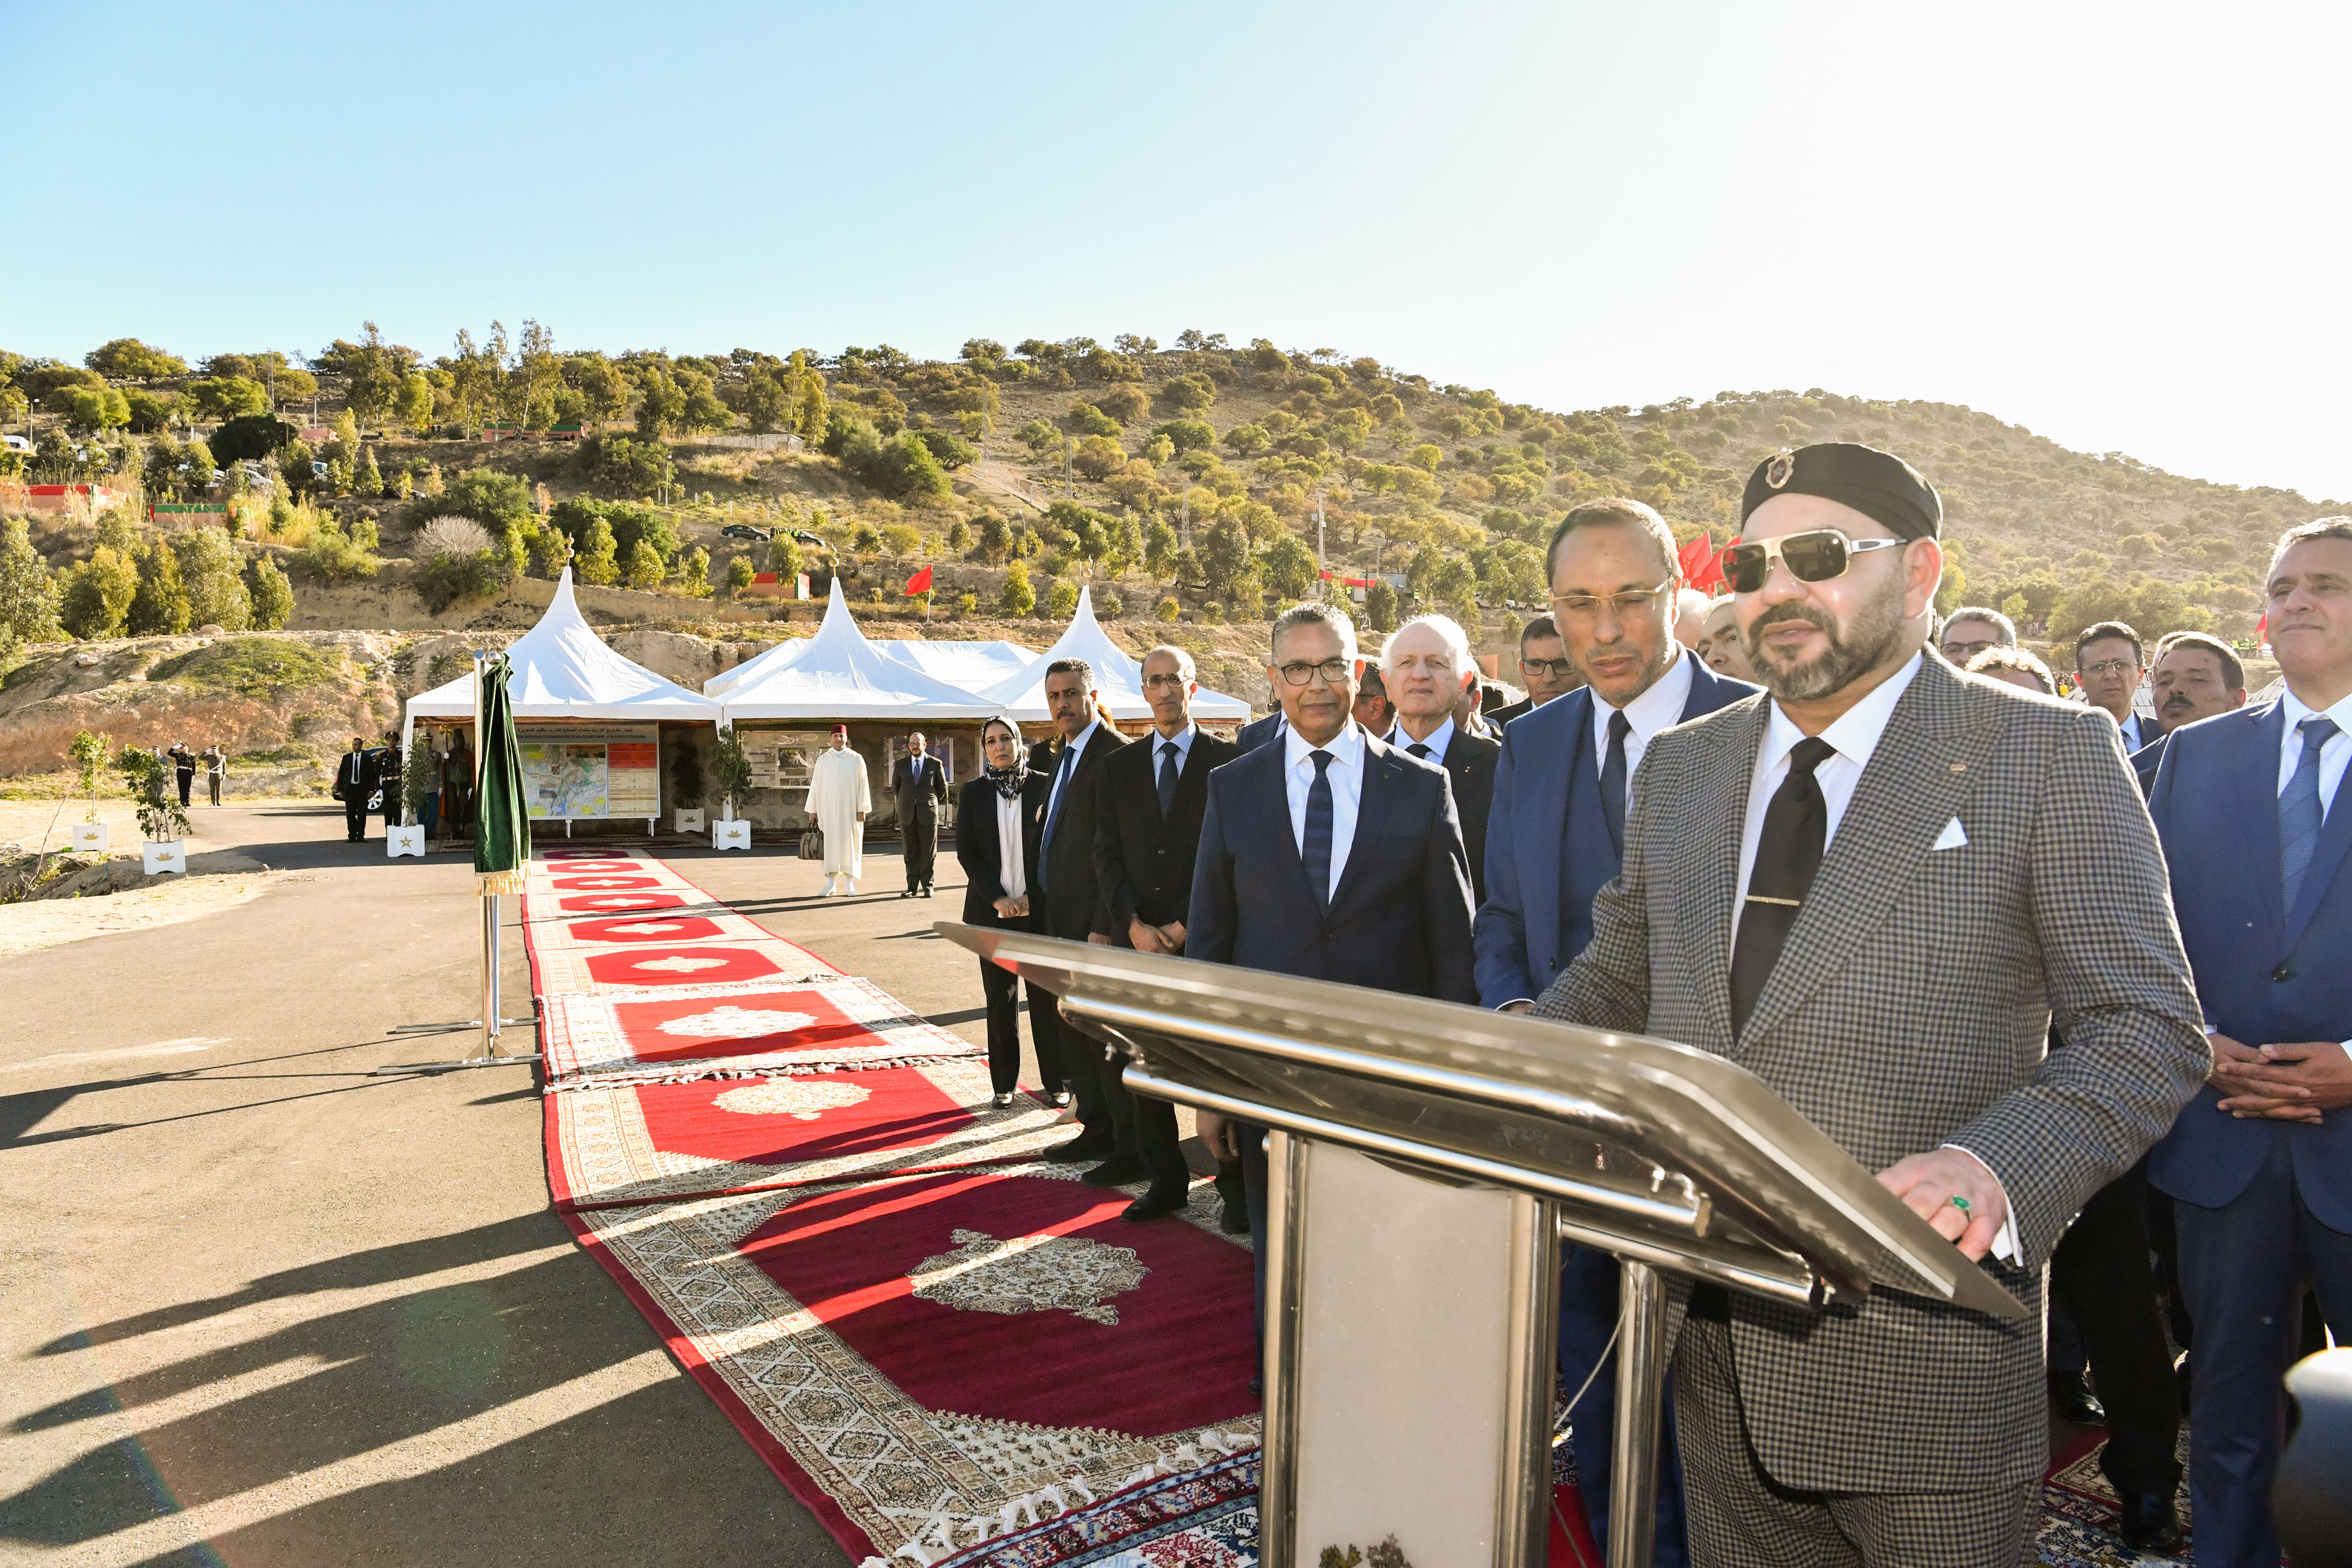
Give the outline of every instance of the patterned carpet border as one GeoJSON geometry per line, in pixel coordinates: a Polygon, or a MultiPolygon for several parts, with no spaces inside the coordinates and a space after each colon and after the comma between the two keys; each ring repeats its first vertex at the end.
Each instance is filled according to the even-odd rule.
{"type": "MultiPolygon", "coordinates": [[[[1068,1135],[1052,1106],[1024,1093],[1003,1110],[994,1107],[985,1063],[968,1059],[911,1061],[899,1068],[837,1071],[813,1087],[854,1089],[885,1073],[913,1072],[929,1082],[962,1119],[959,1124],[894,1145],[887,1121],[868,1130],[849,1117],[845,1127],[866,1146],[792,1162],[712,1158],[681,1151],[648,1121],[640,1085],[593,1085],[545,1095],[550,1179],[559,1209],[597,1209],[742,1193],[838,1184],[891,1175],[1033,1162],[1068,1135]]],[[[690,1079],[714,1088],[741,1079],[690,1079]]],[[[739,1092],[765,1093],[748,1082],[739,1092]]],[[[842,1131],[836,1116],[827,1131],[842,1131]]]]}
{"type": "MultiPolygon", "coordinates": [[[[1252,1451],[1215,1460],[1200,1468],[1150,1478],[1112,1495],[943,1556],[927,1555],[938,1542],[911,1541],[895,1555],[932,1568],[1064,1568],[1087,1563],[1119,1568],[1148,1563],[1157,1568],[1238,1568],[1257,1561],[1259,1454],[1252,1451]]],[[[864,1568],[872,1568],[882,1560],[869,1558],[864,1568]]]]}

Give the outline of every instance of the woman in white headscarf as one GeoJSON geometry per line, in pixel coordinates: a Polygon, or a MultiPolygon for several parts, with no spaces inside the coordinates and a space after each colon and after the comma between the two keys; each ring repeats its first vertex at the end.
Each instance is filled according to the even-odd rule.
{"type": "MultiPolygon", "coordinates": [[[[1031,894],[1051,775],[1028,770],[1019,728],[1011,719],[1002,716],[989,720],[982,731],[984,772],[961,787],[956,821],[956,855],[968,878],[963,916],[967,924],[1024,931],[1037,930],[1031,894]]],[[[990,1067],[996,1107],[1012,1105],[1021,1060],[1016,976],[982,959],[982,978],[986,1008],[990,1067]]],[[[1070,1096],[1066,1085],[1045,1075],[1059,1066],[1039,1058],[1041,1082],[1056,1105],[1067,1105],[1070,1096]]]]}

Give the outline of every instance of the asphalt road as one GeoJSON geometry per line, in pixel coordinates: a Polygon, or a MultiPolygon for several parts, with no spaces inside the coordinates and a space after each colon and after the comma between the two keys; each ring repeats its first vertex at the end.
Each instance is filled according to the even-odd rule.
{"type": "MultiPolygon", "coordinates": [[[[529,1068],[371,1078],[370,1068],[468,1053],[469,1036],[394,1041],[391,1025],[477,1015],[478,915],[462,856],[386,861],[380,838],[350,847],[336,807],[265,806],[199,811],[204,837],[297,874],[253,902],[190,921],[0,959],[0,1562],[292,1568],[313,1564],[835,1564],[847,1560],[661,1348],[646,1321],[549,1213],[539,1100],[529,1068]]],[[[895,853],[868,855],[866,898],[822,901],[817,868],[765,847],[751,855],[665,854],[712,893],[972,1039],[982,1039],[976,963],[928,931],[960,910],[961,877],[947,855],[936,900],[902,901],[895,853]]],[[[528,979],[510,898],[502,971],[509,1015],[529,1013],[528,979]]]]}

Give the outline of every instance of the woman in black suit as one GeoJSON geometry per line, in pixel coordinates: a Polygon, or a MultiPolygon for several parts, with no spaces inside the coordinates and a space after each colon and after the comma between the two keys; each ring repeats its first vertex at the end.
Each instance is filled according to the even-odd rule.
{"type": "MultiPolygon", "coordinates": [[[[1051,776],[1027,769],[1018,728],[1003,716],[987,721],[982,731],[984,773],[961,786],[956,818],[956,855],[968,879],[962,919],[970,925],[1033,931],[1038,929],[1030,899],[1051,776]]],[[[1015,975],[982,959],[981,965],[994,1103],[1000,1108],[1012,1105],[1021,1055],[1015,975]]],[[[1041,1056],[1040,1079],[1057,1105],[1067,1105],[1070,1094],[1041,1056]]]]}

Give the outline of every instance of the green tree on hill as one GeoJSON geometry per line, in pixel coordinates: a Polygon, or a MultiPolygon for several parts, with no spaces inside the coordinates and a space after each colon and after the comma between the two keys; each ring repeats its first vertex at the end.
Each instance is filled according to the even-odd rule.
{"type": "Polygon", "coordinates": [[[1028,616],[1036,605],[1036,595],[1029,578],[1025,563],[1016,561],[1008,568],[999,596],[998,606],[1000,614],[1016,617],[1028,616]]]}
{"type": "Polygon", "coordinates": [[[160,540],[143,548],[138,562],[138,584],[126,616],[127,631],[133,636],[184,634],[192,624],[190,604],[183,583],[176,552],[160,540]]]}
{"type": "Polygon", "coordinates": [[[726,576],[727,588],[730,598],[739,598],[754,584],[757,573],[750,558],[744,555],[738,555],[729,562],[726,576]]]}
{"type": "Polygon", "coordinates": [[[611,525],[601,515],[590,518],[575,542],[574,568],[582,582],[599,585],[610,585],[618,581],[620,574],[615,542],[611,525]]]}
{"type": "Polygon", "coordinates": [[[216,625],[228,632],[243,632],[251,628],[252,601],[243,578],[243,559],[223,529],[201,525],[170,538],[170,546],[177,560],[191,626],[216,625]]]}
{"type": "Polygon", "coordinates": [[[640,538],[627,554],[626,582],[629,588],[650,589],[660,585],[666,574],[665,564],[660,554],[651,542],[640,538]]]}
{"type": "Polygon", "coordinates": [[[148,381],[187,374],[188,366],[183,359],[145,344],[136,338],[119,338],[88,353],[83,363],[90,369],[110,379],[148,381]]]}
{"type": "Polygon", "coordinates": [[[139,572],[134,559],[102,542],[93,549],[89,559],[75,566],[65,575],[59,616],[66,629],[75,637],[89,641],[123,636],[127,616],[139,584],[139,572]]]}
{"type": "Polygon", "coordinates": [[[1079,592],[1076,584],[1066,578],[1057,578],[1051,584],[1046,599],[1039,613],[1045,618],[1061,621],[1070,619],[1076,613],[1079,592]]]}
{"type": "Polygon", "coordinates": [[[289,620],[295,607],[293,591],[285,574],[268,555],[265,554],[256,560],[253,569],[253,580],[249,590],[252,611],[252,626],[255,630],[281,630],[289,620]]]}
{"type": "Polygon", "coordinates": [[[0,643],[58,641],[64,634],[58,616],[58,590],[44,561],[30,542],[27,524],[23,519],[11,517],[0,522],[0,643]]]}
{"type": "Polygon", "coordinates": [[[791,418],[791,398],[784,385],[764,366],[756,366],[748,374],[743,394],[743,410],[751,432],[763,434],[773,432],[781,423],[791,418]]]}
{"type": "Polygon", "coordinates": [[[650,440],[661,440],[680,428],[688,411],[688,395],[669,374],[658,369],[646,371],[639,379],[639,395],[635,425],[638,437],[650,440]]]}

